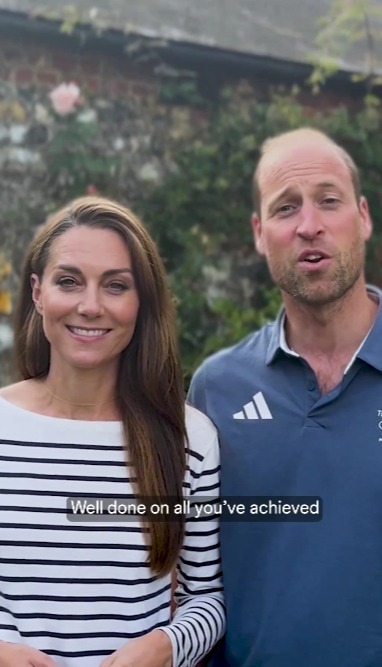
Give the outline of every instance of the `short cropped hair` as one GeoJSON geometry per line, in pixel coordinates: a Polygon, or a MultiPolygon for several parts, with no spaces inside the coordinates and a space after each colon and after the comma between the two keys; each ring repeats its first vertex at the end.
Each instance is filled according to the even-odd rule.
{"type": "Polygon", "coordinates": [[[260,216],[261,204],[261,194],[259,184],[259,176],[262,163],[264,156],[272,149],[276,147],[286,139],[292,139],[296,136],[296,140],[301,136],[320,138],[324,141],[328,142],[335,147],[339,154],[343,159],[349,171],[357,203],[359,203],[361,195],[361,188],[359,171],[354,161],[348,152],[327,135],[321,131],[308,127],[304,127],[277,135],[277,136],[266,139],[260,147],[260,157],[255,171],[253,177],[253,185],[252,189],[253,199],[253,208],[260,216]]]}

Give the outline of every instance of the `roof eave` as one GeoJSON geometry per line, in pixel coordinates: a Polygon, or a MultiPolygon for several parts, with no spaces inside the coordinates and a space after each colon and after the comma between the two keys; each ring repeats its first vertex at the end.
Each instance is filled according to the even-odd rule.
{"type": "MultiPolygon", "coordinates": [[[[27,14],[0,9],[0,31],[8,35],[13,31],[18,32],[22,31],[26,34],[35,35],[64,44],[76,42],[80,46],[85,43],[94,48],[103,43],[116,52],[126,51],[126,46],[138,39],[150,49],[154,42],[154,48],[160,49],[162,55],[169,61],[176,61],[188,68],[203,69],[208,62],[211,66],[224,67],[232,74],[239,71],[241,78],[258,76],[274,80],[283,79],[286,84],[305,82],[312,71],[312,64],[280,59],[269,55],[245,53],[202,44],[163,38],[161,35],[147,35],[110,29],[97,33],[90,24],[78,24],[69,34],[61,31],[62,21],[31,16],[27,14]]],[[[355,83],[352,79],[355,72],[340,70],[330,77],[327,84],[329,88],[351,89],[359,94],[360,90],[365,89],[364,82],[355,83]]]]}

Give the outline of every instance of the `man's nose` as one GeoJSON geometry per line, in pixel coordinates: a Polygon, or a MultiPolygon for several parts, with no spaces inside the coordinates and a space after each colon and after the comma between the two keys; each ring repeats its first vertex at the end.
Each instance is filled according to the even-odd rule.
{"type": "Polygon", "coordinates": [[[88,288],[81,294],[81,298],[78,304],[78,308],[77,309],[79,314],[90,318],[94,318],[99,316],[103,314],[103,307],[99,292],[96,288],[88,288]]]}
{"type": "Polygon", "coordinates": [[[321,212],[311,203],[304,203],[300,210],[299,223],[297,229],[297,233],[301,236],[308,239],[312,239],[314,238],[323,231],[323,224],[321,212]]]}

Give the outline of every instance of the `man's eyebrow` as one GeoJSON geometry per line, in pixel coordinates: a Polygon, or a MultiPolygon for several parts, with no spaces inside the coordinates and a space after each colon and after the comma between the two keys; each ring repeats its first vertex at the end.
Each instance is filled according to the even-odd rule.
{"type": "Polygon", "coordinates": [[[271,209],[275,207],[275,206],[286,198],[290,197],[295,198],[299,195],[298,191],[294,188],[289,186],[285,188],[282,191],[277,193],[271,200],[268,205],[268,209],[271,209]]]}
{"type": "MultiPolygon", "coordinates": [[[[298,190],[291,186],[287,186],[282,190],[275,195],[273,199],[271,199],[268,205],[268,210],[272,209],[278,205],[278,204],[286,199],[291,198],[295,198],[299,196],[298,190]]],[[[319,191],[326,189],[335,189],[340,192],[344,192],[339,183],[331,181],[323,181],[318,183],[314,186],[314,190],[319,191]]]]}
{"type": "MultiPolygon", "coordinates": [[[[133,273],[131,269],[127,267],[122,268],[111,269],[104,272],[102,277],[107,277],[122,273],[128,273],[132,274],[133,273]]],[[[71,265],[59,265],[54,268],[57,270],[61,270],[78,275],[82,275],[81,271],[78,267],[71,265]]]]}
{"type": "Polygon", "coordinates": [[[330,181],[319,182],[315,187],[317,189],[334,188],[338,190],[340,190],[342,189],[340,185],[338,183],[330,181]]]}

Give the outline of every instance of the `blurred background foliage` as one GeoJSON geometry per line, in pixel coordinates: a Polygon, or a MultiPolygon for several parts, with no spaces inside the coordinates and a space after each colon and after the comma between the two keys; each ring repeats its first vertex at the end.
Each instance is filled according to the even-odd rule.
{"type": "MultiPolygon", "coordinates": [[[[168,270],[172,288],[177,298],[181,349],[186,379],[205,356],[224,346],[230,345],[275,316],[280,305],[279,293],[273,286],[262,262],[255,258],[249,220],[252,209],[251,182],[261,144],[267,137],[305,125],[321,129],[349,151],[360,169],[363,191],[368,199],[375,226],[374,236],[369,248],[367,263],[368,280],[382,285],[382,225],[380,219],[382,192],[382,157],[380,100],[371,95],[365,97],[362,107],[353,113],[344,107],[314,112],[298,102],[298,89],[290,93],[278,93],[268,102],[250,102],[226,90],[222,100],[213,112],[208,133],[201,139],[186,147],[178,157],[178,171],[142,201],[141,212],[157,241],[168,270]],[[226,256],[251,257],[256,268],[252,275],[255,282],[252,295],[248,299],[222,298],[210,299],[206,290],[207,277],[205,271],[206,264],[219,268],[226,256]]],[[[236,280],[232,274],[226,281],[236,280]]]]}
{"type": "MultiPolygon", "coordinates": [[[[375,227],[367,258],[367,279],[382,287],[382,224],[380,217],[382,190],[382,150],[381,133],[380,68],[377,64],[376,45],[381,35],[379,28],[382,10],[370,0],[333,0],[330,12],[322,17],[309,84],[303,89],[278,89],[257,98],[255,90],[245,81],[222,92],[220,99],[209,100],[199,88],[197,73],[163,77],[159,98],[165,109],[179,107],[180,113],[191,110],[204,121],[194,125],[188,139],[181,139],[173,157],[171,138],[171,167],[159,184],[137,182],[138,196],[131,199],[133,189],[128,181],[135,175],[123,169],[121,151],[108,141],[108,130],[100,109],[81,109],[80,90],[71,84],[71,99],[65,85],[59,87],[61,99],[56,99],[54,123],[46,122],[49,141],[44,160],[47,170],[41,176],[40,188],[52,195],[47,204],[48,213],[75,196],[100,193],[132,206],[143,218],[157,242],[164,261],[177,305],[180,346],[186,385],[198,364],[217,349],[234,343],[275,316],[280,306],[280,296],[270,279],[264,262],[255,255],[250,225],[252,206],[251,183],[261,145],[266,138],[302,126],[316,127],[327,133],[351,154],[360,170],[362,189],[368,200],[375,227]],[[331,107],[318,95],[328,76],[336,72],[349,47],[357,46],[364,55],[364,68],[353,77],[358,83],[357,93],[347,97],[347,103],[331,107]]],[[[21,203],[6,216],[11,230],[13,218],[28,229],[41,223],[41,206],[20,199],[21,203]]],[[[0,314],[10,314],[10,293],[5,284],[9,271],[8,257],[0,258],[0,314]]],[[[12,240],[16,265],[24,250],[23,241],[12,240]]],[[[126,108],[122,103],[119,110],[121,122],[126,118],[126,108]]],[[[70,15],[65,29],[69,29],[78,19],[70,15]]],[[[162,153],[153,147],[153,156],[159,163],[162,153]]],[[[51,101],[58,92],[57,88],[51,95],[51,101]]]]}
{"type": "MultiPolygon", "coordinates": [[[[145,187],[135,209],[145,221],[157,243],[167,269],[171,288],[176,299],[181,353],[184,368],[186,387],[193,371],[205,357],[224,346],[229,346],[274,317],[281,305],[278,290],[273,286],[264,263],[255,254],[250,225],[252,206],[251,183],[261,144],[267,137],[302,126],[316,127],[326,132],[349,151],[360,169],[363,191],[368,199],[375,226],[374,236],[368,248],[367,271],[369,282],[382,285],[382,226],[379,213],[382,205],[382,157],[380,100],[368,93],[355,111],[344,107],[317,111],[299,102],[300,91],[296,88],[289,92],[278,92],[266,101],[256,101],[245,83],[233,90],[225,90],[220,100],[206,109],[209,120],[198,138],[185,144],[177,155],[176,168],[158,187],[145,187]],[[220,289],[210,289],[217,277],[220,281],[220,289]],[[242,283],[248,287],[243,292],[242,283]]],[[[94,153],[94,138],[98,132],[91,125],[85,132],[75,119],[63,119],[61,128],[51,146],[50,175],[64,186],[60,192],[63,201],[84,193],[85,183],[92,183],[90,192],[98,192],[126,202],[126,193],[123,187],[117,188],[119,165],[94,153]]]]}

